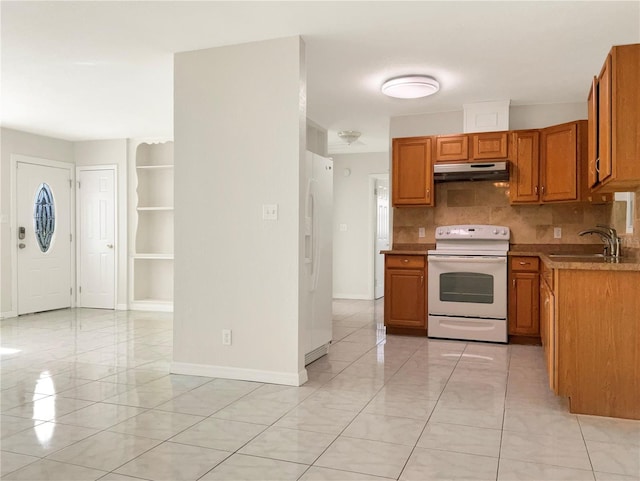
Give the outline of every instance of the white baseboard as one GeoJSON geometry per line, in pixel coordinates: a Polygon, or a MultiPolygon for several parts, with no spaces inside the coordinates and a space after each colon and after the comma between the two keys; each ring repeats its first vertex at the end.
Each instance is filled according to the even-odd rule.
{"type": "Polygon", "coordinates": [[[17,311],[6,311],[1,313],[0,314],[0,319],[4,319],[13,317],[17,317],[17,311]]]}
{"type": "Polygon", "coordinates": [[[308,380],[306,368],[296,374],[292,373],[269,371],[223,366],[209,365],[178,362],[172,362],[170,372],[174,374],[179,374],[241,380],[296,386],[300,386],[308,380]]]}
{"type": "Polygon", "coordinates": [[[121,303],[123,304],[116,304],[115,310],[128,310],[128,305],[125,303],[121,303]]]}
{"type": "Polygon", "coordinates": [[[335,293],[337,294],[333,294],[333,298],[338,299],[359,300],[374,300],[371,296],[363,294],[345,294],[335,293]]]}
{"type": "Polygon", "coordinates": [[[129,310],[148,311],[173,312],[173,303],[171,302],[140,301],[132,301],[129,306],[129,310]]]}

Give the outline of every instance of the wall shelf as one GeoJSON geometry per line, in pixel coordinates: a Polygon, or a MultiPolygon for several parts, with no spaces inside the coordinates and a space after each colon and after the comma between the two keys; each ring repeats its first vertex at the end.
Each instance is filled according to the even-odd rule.
{"type": "Polygon", "coordinates": [[[134,191],[130,191],[133,197],[131,205],[135,207],[132,216],[132,231],[134,235],[131,239],[129,308],[135,310],[148,310],[173,311],[173,239],[174,235],[173,194],[173,142],[157,143],[140,142],[135,148],[135,177],[137,181],[134,191]]]}

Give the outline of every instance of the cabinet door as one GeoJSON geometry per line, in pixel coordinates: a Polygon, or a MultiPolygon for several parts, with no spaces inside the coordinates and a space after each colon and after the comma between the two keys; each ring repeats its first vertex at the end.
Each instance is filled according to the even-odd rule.
{"type": "Polygon", "coordinates": [[[598,174],[598,182],[604,182],[612,175],[612,151],[611,124],[612,120],[611,111],[612,86],[611,81],[611,55],[608,55],[605,63],[598,79],[598,132],[597,153],[599,161],[596,167],[598,174]]]}
{"type": "Polygon", "coordinates": [[[539,131],[522,131],[512,133],[512,162],[510,176],[510,199],[512,203],[539,203],[539,131]]]}
{"type": "Polygon", "coordinates": [[[512,274],[512,279],[509,300],[509,334],[513,335],[536,336],[540,335],[539,320],[539,277],[537,273],[518,272],[512,274]]]}
{"type": "Polygon", "coordinates": [[[564,201],[573,201],[578,200],[577,131],[577,122],[572,122],[547,128],[541,131],[541,197],[543,202],[564,201]]]}
{"type": "Polygon", "coordinates": [[[392,162],[392,202],[394,206],[409,205],[433,205],[433,171],[431,154],[431,139],[426,137],[410,138],[393,139],[392,149],[393,153],[392,162]]]}
{"type": "Polygon", "coordinates": [[[426,284],[425,271],[421,269],[405,269],[387,268],[385,275],[385,326],[426,329],[426,284]]]}
{"type": "Polygon", "coordinates": [[[507,132],[489,132],[487,133],[478,133],[472,135],[472,158],[475,160],[480,160],[487,159],[491,160],[496,159],[506,159],[508,156],[508,136],[507,132]]]}
{"type": "Polygon", "coordinates": [[[597,77],[594,77],[588,98],[588,184],[589,188],[594,187],[598,182],[597,162],[598,156],[598,82],[597,77]]]}
{"type": "Polygon", "coordinates": [[[435,162],[466,161],[469,159],[469,154],[468,135],[448,135],[446,136],[440,136],[436,137],[436,145],[435,162]]]}

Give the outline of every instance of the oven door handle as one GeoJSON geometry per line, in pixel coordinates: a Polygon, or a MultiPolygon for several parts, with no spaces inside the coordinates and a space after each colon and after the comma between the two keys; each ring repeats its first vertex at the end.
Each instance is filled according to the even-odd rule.
{"type": "Polygon", "coordinates": [[[505,257],[483,257],[471,256],[467,257],[451,256],[428,256],[428,262],[439,262],[462,263],[479,263],[486,264],[490,263],[501,264],[506,264],[507,260],[505,257]]]}

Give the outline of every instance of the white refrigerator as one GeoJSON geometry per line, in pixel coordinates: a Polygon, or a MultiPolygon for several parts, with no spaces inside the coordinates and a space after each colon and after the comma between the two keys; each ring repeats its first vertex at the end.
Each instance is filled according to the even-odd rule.
{"type": "Polygon", "coordinates": [[[332,338],[332,270],[333,219],[333,160],[306,151],[306,166],[307,177],[304,230],[304,259],[308,293],[307,297],[310,314],[306,316],[305,354],[305,366],[326,354],[332,338]]]}

